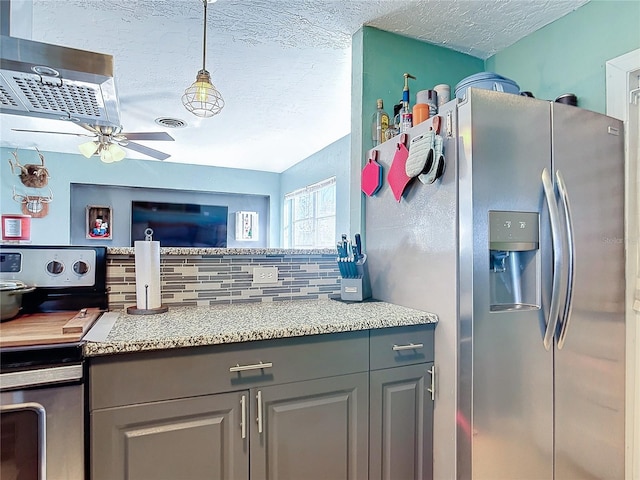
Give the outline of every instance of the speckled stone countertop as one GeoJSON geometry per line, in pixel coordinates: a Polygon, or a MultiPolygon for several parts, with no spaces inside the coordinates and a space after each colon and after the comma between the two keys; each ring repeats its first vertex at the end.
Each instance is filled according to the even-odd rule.
{"type": "MultiPolygon", "coordinates": [[[[225,255],[319,255],[337,255],[336,250],[328,248],[308,249],[290,249],[268,248],[193,248],[171,247],[160,247],[160,255],[216,255],[220,256],[225,255]]],[[[135,255],[135,247],[107,247],[107,255],[135,255]]]]}
{"type": "Polygon", "coordinates": [[[187,306],[170,308],[168,312],[154,315],[130,315],[125,312],[104,314],[97,324],[117,315],[117,318],[103,340],[99,341],[88,340],[84,345],[85,356],[95,356],[144,351],[251,341],[391,327],[434,323],[438,322],[437,315],[383,302],[373,301],[358,303],[349,303],[333,300],[294,301],[270,302],[202,307],[187,306]]]}

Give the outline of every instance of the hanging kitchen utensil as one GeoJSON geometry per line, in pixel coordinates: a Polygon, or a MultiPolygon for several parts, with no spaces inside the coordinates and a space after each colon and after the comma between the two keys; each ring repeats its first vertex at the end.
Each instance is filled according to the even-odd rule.
{"type": "Polygon", "coordinates": [[[433,151],[435,133],[431,130],[421,135],[419,135],[411,139],[409,150],[409,155],[406,162],[405,171],[410,178],[416,177],[432,167],[434,156],[434,149],[433,151]]]}
{"type": "Polygon", "coordinates": [[[433,153],[433,160],[417,178],[424,184],[431,184],[444,173],[444,168],[443,143],[443,138],[439,135],[434,134],[433,153]]]}
{"type": "Polygon", "coordinates": [[[361,180],[361,188],[364,193],[369,196],[374,196],[381,187],[383,178],[382,167],[377,161],[378,155],[378,150],[370,150],[369,158],[365,166],[362,171],[361,180]]]}
{"type": "Polygon", "coordinates": [[[404,190],[411,179],[406,173],[406,162],[409,155],[409,151],[405,145],[407,137],[405,133],[399,135],[399,140],[396,147],[396,151],[388,173],[387,180],[397,201],[400,202],[404,190]]]}

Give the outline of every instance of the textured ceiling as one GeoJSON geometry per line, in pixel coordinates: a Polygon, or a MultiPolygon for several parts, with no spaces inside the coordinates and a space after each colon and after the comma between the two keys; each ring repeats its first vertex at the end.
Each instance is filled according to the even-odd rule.
{"type": "MultiPolygon", "coordinates": [[[[121,120],[125,131],[168,131],[176,142],[139,142],[173,155],[167,161],[280,172],[350,132],[351,37],[363,24],[440,45],[481,58],[488,57],[534,31],[581,6],[588,0],[481,0],[465,1],[365,0],[219,0],[208,5],[207,53],[206,66],[226,104],[220,115],[203,120],[185,111],[180,99],[185,88],[191,84],[202,65],[202,28],[203,4],[201,0],[114,1],[92,0],[13,0],[19,7],[12,17],[12,35],[40,41],[113,55],[121,112],[121,120]],[[187,123],[187,128],[168,129],[153,123],[157,117],[179,118],[187,123]]],[[[75,153],[82,139],[74,136],[12,132],[11,127],[82,133],[79,127],[58,121],[0,115],[0,141],[2,146],[75,153]]],[[[129,158],[150,159],[129,150],[129,158]]]]}

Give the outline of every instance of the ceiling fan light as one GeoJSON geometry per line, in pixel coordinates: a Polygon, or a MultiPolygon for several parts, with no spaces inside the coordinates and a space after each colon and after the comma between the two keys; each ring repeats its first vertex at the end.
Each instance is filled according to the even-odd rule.
{"type": "Polygon", "coordinates": [[[106,149],[103,149],[100,153],[100,158],[103,163],[112,163],[115,161],[110,151],[106,149]]]}
{"type": "Polygon", "coordinates": [[[224,106],[224,101],[218,90],[212,85],[209,72],[205,70],[201,70],[198,74],[195,82],[189,87],[185,91],[182,97],[183,104],[188,111],[199,117],[210,117],[219,113],[224,106]]]}
{"type": "Polygon", "coordinates": [[[81,154],[87,158],[90,158],[98,151],[99,147],[99,143],[95,141],[88,141],[90,142],[83,143],[78,146],[79,150],[80,150],[81,154]]]}
{"type": "Polygon", "coordinates": [[[114,161],[118,162],[122,160],[126,157],[126,151],[118,145],[116,144],[111,144],[108,148],[110,151],[114,159],[114,161]]]}
{"type": "Polygon", "coordinates": [[[113,143],[101,149],[100,154],[100,158],[102,162],[107,163],[112,163],[120,161],[126,156],[126,152],[121,147],[113,143]]]}

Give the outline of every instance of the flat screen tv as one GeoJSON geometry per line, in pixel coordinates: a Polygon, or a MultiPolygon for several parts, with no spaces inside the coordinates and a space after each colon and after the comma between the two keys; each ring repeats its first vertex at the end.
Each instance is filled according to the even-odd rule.
{"type": "Polygon", "coordinates": [[[171,203],[144,201],[132,201],[131,214],[131,246],[137,240],[145,240],[145,230],[150,227],[153,231],[152,240],[160,242],[161,247],[227,247],[227,229],[228,207],[182,203],[171,203]]]}

